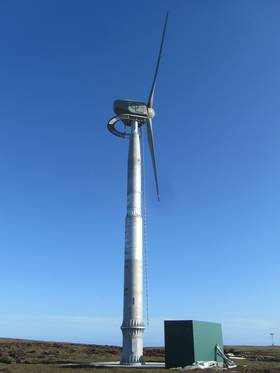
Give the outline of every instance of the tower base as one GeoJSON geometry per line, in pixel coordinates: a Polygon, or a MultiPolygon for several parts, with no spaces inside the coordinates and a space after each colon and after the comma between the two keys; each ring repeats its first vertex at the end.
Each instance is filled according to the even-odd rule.
{"type": "Polygon", "coordinates": [[[142,322],[134,320],[130,320],[130,321],[126,327],[124,321],[121,328],[123,335],[123,344],[121,364],[123,365],[136,366],[140,366],[144,364],[143,350],[143,340],[144,326],[142,322]]]}

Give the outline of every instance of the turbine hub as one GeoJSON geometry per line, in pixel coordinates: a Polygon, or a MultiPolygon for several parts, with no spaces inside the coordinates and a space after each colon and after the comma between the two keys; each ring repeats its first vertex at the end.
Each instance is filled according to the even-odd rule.
{"type": "Polygon", "coordinates": [[[155,116],[155,112],[153,108],[147,107],[148,115],[150,119],[151,117],[151,119],[155,116]]]}

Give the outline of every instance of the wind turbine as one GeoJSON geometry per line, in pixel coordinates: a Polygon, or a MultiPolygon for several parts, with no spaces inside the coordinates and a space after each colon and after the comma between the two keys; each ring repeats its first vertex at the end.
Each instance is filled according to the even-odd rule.
{"type": "Polygon", "coordinates": [[[274,337],[275,333],[271,332],[272,333],[269,333],[271,337],[272,341],[272,346],[274,346],[274,337]]]}
{"type": "Polygon", "coordinates": [[[143,253],[142,230],[141,195],[141,153],[140,142],[141,128],[146,124],[148,142],[151,156],[156,188],[157,196],[159,200],[159,189],[154,144],[152,120],[155,114],[153,107],[155,89],[165,36],[168,17],[168,12],[165,19],[159,52],[156,66],[151,88],[148,98],[147,103],[133,100],[124,100],[118,99],[114,101],[114,111],[116,115],[108,122],[108,128],[111,133],[117,136],[129,139],[127,186],[127,211],[125,225],[125,250],[124,283],[123,321],[121,327],[123,339],[122,359],[120,363],[130,365],[139,365],[144,364],[143,353],[143,336],[144,332],[143,309],[143,253]],[[122,132],[117,126],[117,122],[122,122],[126,129],[122,132]],[[129,128],[129,134],[125,131],[129,128]]]}

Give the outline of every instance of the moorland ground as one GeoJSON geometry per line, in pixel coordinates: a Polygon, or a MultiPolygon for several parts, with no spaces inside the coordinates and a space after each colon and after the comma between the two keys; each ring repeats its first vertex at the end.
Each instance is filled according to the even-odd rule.
{"type": "MultiPolygon", "coordinates": [[[[128,368],[124,369],[120,368],[95,368],[87,366],[88,363],[102,361],[119,361],[121,352],[120,347],[107,345],[79,344],[35,341],[0,338],[0,373],[87,373],[91,372],[96,373],[120,373],[124,372],[129,373],[135,372],[140,373],[138,369],[128,368]],[[70,363],[75,363],[79,366],[66,366],[70,363]]],[[[239,367],[229,370],[232,373],[240,372],[247,373],[280,373],[280,347],[232,346],[226,346],[224,351],[234,353],[235,356],[246,358],[241,360],[235,360],[239,367]]],[[[164,349],[159,347],[151,347],[144,350],[145,361],[164,362],[164,349]]],[[[145,369],[144,373],[165,373],[169,371],[168,369],[145,369]]],[[[204,370],[204,372],[214,372],[214,370],[204,370]]]]}

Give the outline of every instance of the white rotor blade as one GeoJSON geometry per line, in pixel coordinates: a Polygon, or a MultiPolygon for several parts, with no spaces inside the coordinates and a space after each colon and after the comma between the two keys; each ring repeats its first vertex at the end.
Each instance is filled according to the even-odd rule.
{"type": "Polygon", "coordinates": [[[155,87],[157,77],[160,63],[163,46],[165,37],[166,29],[168,18],[168,11],[165,18],[165,21],[162,35],[160,48],[157,62],[155,72],[151,89],[148,100],[147,105],[147,106],[151,108],[153,107],[153,103],[155,87]]]}
{"type": "Polygon", "coordinates": [[[159,187],[158,183],[157,172],[156,163],[154,146],[153,131],[152,122],[151,118],[148,118],[146,123],[147,129],[147,135],[150,152],[151,156],[154,174],[156,187],[157,194],[158,200],[160,199],[159,192],[159,187]]]}

